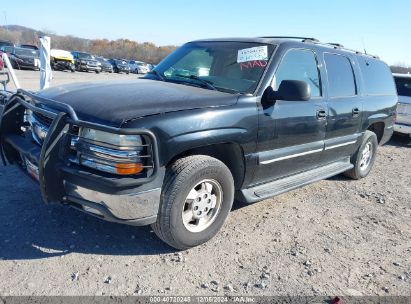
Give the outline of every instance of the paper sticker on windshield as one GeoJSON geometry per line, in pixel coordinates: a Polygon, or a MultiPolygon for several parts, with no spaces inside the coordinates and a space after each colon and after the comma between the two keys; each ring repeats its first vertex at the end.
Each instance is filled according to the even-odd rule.
{"type": "Polygon", "coordinates": [[[239,50],[238,52],[237,63],[241,63],[250,61],[261,60],[268,60],[268,51],[267,46],[259,46],[257,47],[250,48],[239,50]]]}

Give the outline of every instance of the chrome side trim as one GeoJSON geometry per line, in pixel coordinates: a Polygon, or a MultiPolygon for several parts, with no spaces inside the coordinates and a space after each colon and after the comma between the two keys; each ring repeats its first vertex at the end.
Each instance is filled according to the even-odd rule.
{"type": "Polygon", "coordinates": [[[259,165],[265,165],[280,161],[294,158],[306,155],[308,155],[329,150],[341,147],[352,145],[356,143],[361,134],[360,133],[356,133],[351,135],[328,139],[324,141],[320,141],[312,142],[300,145],[283,148],[262,152],[259,153],[259,159],[260,157],[259,165]]]}
{"type": "Polygon", "coordinates": [[[293,158],[310,154],[321,152],[323,151],[322,147],[321,149],[317,149],[300,153],[289,155],[277,158],[264,161],[260,162],[260,164],[268,164],[279,161],[288,159],[293,158]]]}
{"type": "Polygon", "coordinates": [[[326,147],[325,150],[329,150],[334,149],[336,148],[345,146],[354,144],[358,141],[351,141],[349,142],[343,143],[331,146],[326,147]]]}

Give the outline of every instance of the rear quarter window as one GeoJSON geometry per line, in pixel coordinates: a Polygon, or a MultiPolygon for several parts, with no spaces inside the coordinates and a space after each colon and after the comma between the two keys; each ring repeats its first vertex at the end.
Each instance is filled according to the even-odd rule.
{"type": "Polygon", "coordinates": [[[396,88],[394,82],[393,77],[389,68],[385,63],[379,60],[373,58],[363,57],[359,57],[358,59],[363,76],[366,94],[369,95],[396,95],[396,88]]]}

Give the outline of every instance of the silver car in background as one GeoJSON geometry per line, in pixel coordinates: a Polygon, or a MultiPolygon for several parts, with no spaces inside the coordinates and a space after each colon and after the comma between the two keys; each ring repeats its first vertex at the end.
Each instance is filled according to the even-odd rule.
{"type": "Polygon", "coordinates": [[[394,127],[394,131],[399,133],[411,135],[411,74],[393,74],[395,81],[399,98],[397,109],[397,116],[396,121],[394,127]]]}
{"type": "Polygon", "coordinates": [[[138,74],[145,74],[149,72],[150,70],[150,69],[147,63],[139,61],[131,60],[128,63],[128,64],[130,68],[130,72],[138,74]]]}

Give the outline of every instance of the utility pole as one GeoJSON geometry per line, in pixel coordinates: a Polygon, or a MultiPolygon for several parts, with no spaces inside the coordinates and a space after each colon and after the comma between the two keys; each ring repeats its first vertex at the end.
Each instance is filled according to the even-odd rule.
{"type": "Polygon", "coordinates": [[[4,11],[4,17],[5,21],[6,31],[8,34],[8,28],[7,17],[7,13],[8,12],[4,11]]]}
{"type": "Polygon", "coordinates": [[[6,39],[7,39],[9,38],[8,33],[8,28],[7,17],[7,13],[8,12],[4,11],[4,16],[6,31],[6,39]]]}

